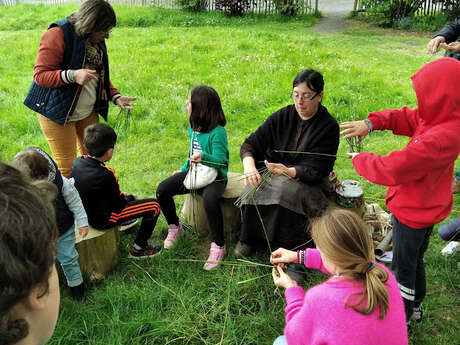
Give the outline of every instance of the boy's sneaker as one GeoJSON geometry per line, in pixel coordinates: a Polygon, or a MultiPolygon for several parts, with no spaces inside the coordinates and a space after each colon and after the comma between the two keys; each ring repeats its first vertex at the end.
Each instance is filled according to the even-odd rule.
{"type": "Polygon", "coordinates": [[[137,224],[139,220],[138,218],[136,219],[134,219],[128,220],[120,224],[119,229],[120,232],[123,232],[131,228],[137,224]]]}
{"type": "Polygon", "coordinates": [[[410,318],[410,321],[413,321],[419,323],[422,321],[423,317],[423,312],[420,307],[414,307],[413,312],[413,313],[410,318]]]}
{"type": "Polygon", "coordinates": [[[70,292],[73,299],[75,301],[81,302],[82,301],[85,299],[85,288],[84,283],[80,283],[82,284],[72,287],[70,287],[70,292]]]}
{"type": "Polygon", "coordinates": [[[455,241],[451,241],[441,250],[441,254],[445,256],[452,255],[456,253],[456,252],[460,250],[460,242],[455,241]]]}
{"type": "Polygon", "coordinates": [[[160,253],[162,248],[161,245],[148,245],[145,247],[138,250],[132,245],[130,248],[130,258],[137,259],[143,259],[147,258],[152,257],[160,253]]]}
{"type": "Polygon", "coordinates": [[[221,247],[216,244],[216,243],[212,242],[211,245],[210,249],[210,253],[206,263],[204,264],[203,268],[206,270],[212,270],[216,268],[223,257],[225,255],[226,249],[225,245],[221,247]]]}
{"type": "Polygon", "coordinates": [[[179,221],[179,225],[171,224],[168,225],[168,234],[164,242],[164,248],[166,249],[170,249],[175,243],[178,237],[182,231],[182,225],[180,219],[179,221]]]}

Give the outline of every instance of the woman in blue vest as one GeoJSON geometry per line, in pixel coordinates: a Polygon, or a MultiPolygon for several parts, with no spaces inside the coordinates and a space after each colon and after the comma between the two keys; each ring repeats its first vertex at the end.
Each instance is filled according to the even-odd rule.
{"type": "Polygon", "coordinates": [[[34,68],[34,79],[24,103],[28,107],[36,112],[42,130],[49,144],[55,160],[62,174],[66,177],[70,177],[71,166],[76,157],[76,141],[81,155],[86,154],[83,145],[83,132],[87,126],[98,121],[98,114],[107,120],[108,106],[109,100],[122,109],[132,110],[130,102],[136,99],[130,97],[122,96],[110,81],[108,58],[105,41],[116,24],[116,15],[111,5],[106,0],[88,0],[81,5],[78,10],[65,19],[53,23],[42,36],[37,57],[34,68]]]}

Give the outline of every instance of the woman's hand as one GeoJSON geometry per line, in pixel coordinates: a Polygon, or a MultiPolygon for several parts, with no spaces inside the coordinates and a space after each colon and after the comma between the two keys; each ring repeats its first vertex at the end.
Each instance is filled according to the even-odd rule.
{"type": "Polygon", "coordinates": [[[443,43],[440,44],[440,47],[443,48],[453,54],[460,53],[460,42],[453,42],[449,44],[443,43]]]}
{"type": "Polygon", "coordinates": [[[344,137],[345,139],[353,137],[359,136],[361,141],[367,136],[369,132],[369,128],[365,122],[366,121],[353,121],[351,122],[343,122],[340,126],[340,128],[345,129],[340,132],[340,134],[345,136],[344,137]]]}
{"type": "Polygon", "coordinates": [[[270,257],[270,263],[275,265],[279,265],[282,268],[284,268],[284,263],[297,263],[297,252],[295,251],[288,250],[283,248],[279,248],[272,253],[270,257]]]}
{"type": "Polygon", "coordinates": [[[288,168],[284,165],[280,163],[269,163],[266,159],[264,162],[268,170],[275,176],[279,176],[283,175],[288,177],[293,178],[296,176],[296,172],[295,168],[291,167],[292,168],[288,168]]]}
{"type": "Polygon", "coordinates": [[[196,153],[194,153],[191,157],[190,155],[189,161],[193,163],[197,163],[201,162],[202,158],[202,153],[200,152],[196,153]]]}
{"type": "Polygon", "coordinates": [[[290,287],[297,286],[297,283],[288,276],[279,265],[273,267],[272,274],[273,280],[275,285],[286,289],[290,287]]]}
{"type": "Polygon", "coordinates": [[[87,84],[90,80],[97,80],[98,78],[98,74],[96,70],[85,69],[81,69],[77,70],[73,70],[75,82],[80,85],[83,86],[87,84]]]}
{"type": "Polygon", "coordinates": [[[136,98],[135,97],[121,96],[122,97],[117,98],[115,102],[117,106],[124,110],[132,110],[133,108],[133,106],[129,103],[132,101],[136,100],[136,98]]]}
{"type": "Polygon", "coordinates": [[[445,43],[445,37],[441,36],[438,36],[429,41],[429,42],[427,45],[427,47],[428,53],[433,54],[437,52],[439,50],[441,43],[445,43]]]}
{"type": "Polygon", "coordinates": [[[254,161],[253,157],[248,156],[243,158],[243,162],[245,181],[245,185],[249,184],[253,187],[257,187],[259,185],[261,178],[261,176],[258,171],[255,165],[255,161],[254,161]]]}
{"type": "Polygon", "coordinates": [[[80,227],[78,230],[80,235],[82,238],[86,237],[89,231],[89,227],[87,226],[83,226],[85,227],[80,227]]]}

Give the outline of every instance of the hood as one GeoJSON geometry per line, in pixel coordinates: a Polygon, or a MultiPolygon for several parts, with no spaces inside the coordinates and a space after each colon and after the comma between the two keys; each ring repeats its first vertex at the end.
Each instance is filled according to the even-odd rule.
{"type": "Polygon", "coordinates": [[[417,72],[412,76],[412,80],[417,99],[418,107],[418,115],[423,127],[431,127],[441,124],[445,125],[450,121],[455,126],[460,126],[460,94],[459,90],[460,82],[460,61],[453,58],[440,58],[425,65],[417,72]]]}

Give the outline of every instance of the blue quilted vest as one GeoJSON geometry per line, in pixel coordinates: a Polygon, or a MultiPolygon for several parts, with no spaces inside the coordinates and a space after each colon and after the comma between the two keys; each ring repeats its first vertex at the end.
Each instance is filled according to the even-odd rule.
{"type": "MultiPolygon", "coordinates": [[[[27,107],[53,121],[61,125],[65,125],[73,111],[77,101],[81,88],[77,83],[68,84],[55,88],[49,88],[40,86],[33,81],[25,100],[24,103],[27,107]]],[[[60,67],[62,70],[73,69],[75,70],[83,68],[85,59],[86,45],[86,40],[76,35],[72,26],[67,18],[51,24],[49,28],[59,26],[63,32],[65,47],[63,59],[60,67]]],[[[106,92],[110,97],[110,84],[108,60],[107,52],[104,40],[99,45],[103,52],[103,63],[105,71],[104,86],[106,92]]],[[[103,101],[98,97],[94,110],[107,121],[108,105],[108,100],[103,101]]],[[[97,90],[97,95],[101,94],[100,90],[97,90]]]]}

